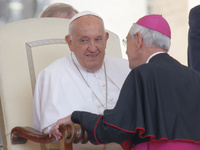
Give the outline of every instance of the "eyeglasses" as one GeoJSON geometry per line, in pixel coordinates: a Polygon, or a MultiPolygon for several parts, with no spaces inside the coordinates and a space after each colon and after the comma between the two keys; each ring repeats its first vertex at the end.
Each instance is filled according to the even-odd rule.
{"type": "Polygon", "coordinates": [[[123,39],[122,42],[125,47],[127,47],[127,39],[123,39]]]}

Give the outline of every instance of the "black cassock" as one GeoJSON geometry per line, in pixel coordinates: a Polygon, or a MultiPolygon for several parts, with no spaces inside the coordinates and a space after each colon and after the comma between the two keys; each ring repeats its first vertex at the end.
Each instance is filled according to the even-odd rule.
{"type": "Polygon", "coordinates": [[[86,112],[77,111],[73,112],[72,117],[73,122],[82,124],[85,128],[89,136],[89,140],[94,144],[114,142],[120,143],[124,149],[129,149],[134,145],[151,140],[160,140],[165,139],[170,140],[176,140],[194,142],[200,143],[200,74],[197,72],[183,65],[165,53],[166,54],[159,54],[153,57],[148,64],[145,64],[133,69],[128,76],[123,86],[117,103],[114,109],[104,111],[104,116],[97,115],[86,112]]]}
{"type": "Polygon", "coordinates": [[[200,26],[199,28],[200,20],[200,5],[197,5],[190,10],[189,15],[189,24],[188,41],[188,63],[189,67],[190,67],[200,72],[200,40],[200,26]]]}

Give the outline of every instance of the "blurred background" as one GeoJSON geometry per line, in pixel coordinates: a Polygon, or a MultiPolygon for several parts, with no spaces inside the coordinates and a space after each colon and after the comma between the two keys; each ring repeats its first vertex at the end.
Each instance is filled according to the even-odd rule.
{"type": "MultiPolygon", "coordinates": [[[[106,29],[110,30],[118,35],[121,41],[125,38],[132,24],[144,15],[151,14],[162,14],[164,18],[168,21],[171,28],[172,36],[172,44],[171,48],[169,52],[173,57],[177,59],[183,64],[187,65],[187,52],[188,20],[188,14],[190,9],[195,6],[200,4],[200,0],[145,0],[97,0],[0,0],[0,27],[6,24],[25,19],[38,17],[41,12],[48,6],[53,3],[60,2],[66,3],[71,5],[80,12],[84,10],[89,10],[98,13],[104,20],[106,29]]],[[[123,57],[127,58],[125,53],[126,49],[121,43],[123,57]]],[[[0,141],[0,150],[4,150],[1,147],[1,138],[0,141]]]]}
{"type": "MultiPolygon", "coordinates": [[[[200,0],[176,0],[178,1],[170,0],[109,0],[83,0],[85,1],[79,0],[0,0],[0,26],[5,24],[24,19],[33,18],[38,17],[41,12],[49,5],[53,3],[60,2],[66,3],[71,5],[79,11],[88,10],[93,11],[99,14],[103,18],[105,23],[106,29],[110,30],[114,32],[119,36],[120,40],[125,38],[133,22],[137,21],[141,16],[154,13],[161,14],[166,18],[169,23],[171,27],[172,33],[172,44],[171,49],[169,53],[177,59],[183,64],[187,65],[187,44],[188,22],[188,14],[190,9],[196,5],[200,4],[200,0]]],[[[126,49],[121,43],[122,47],[123,58],[127,58],[125,53],[126,49]]]]}

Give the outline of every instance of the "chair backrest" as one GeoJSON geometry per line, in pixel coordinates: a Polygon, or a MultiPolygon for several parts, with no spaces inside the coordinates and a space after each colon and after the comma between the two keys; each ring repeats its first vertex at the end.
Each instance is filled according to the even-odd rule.
{"type": "MultiPolygon", "coordinates": [[[[65,19],[55,18],[33,18],[11,23],[10,23],[0,27],[0,126],[2,135],[4,150],[36,150],[40,149],[40,145],[29,141],[25,144],[17,145],[12,145],[10,141],[10,132],[13,127],[18,126],[27,126],[32,127],[32,106],[33,92],[35,81],[39,72],[51,62],[69,53],[69,49],[67,45],[64,40],[64,38],[68,31],[68,24],[69,20],[65,19]]],[[[107,46],[106,51],[107,54],[119,57],[122,57],[119,39],[117,35],[109,31],[108,31],[110,35],[107,46]]]]}

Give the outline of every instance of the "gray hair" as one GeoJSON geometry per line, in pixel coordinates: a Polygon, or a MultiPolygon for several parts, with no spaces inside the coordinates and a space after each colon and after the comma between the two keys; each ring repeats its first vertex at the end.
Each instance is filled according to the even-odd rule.
{"type": "Polygon", "coordinates": [[[134,38],[136,33],[139,32],[142,36],[143,40],[146,45],[147,46],[153,48],[159,48],[163,49],[168,52],[171,44],[171,42],[170,38],[163,34],[157,31],[150,29],[147,28],[142,26],[135,23],[134,23],[131,28],[130,30],[130,34],[132,38],[134,38]]]}

